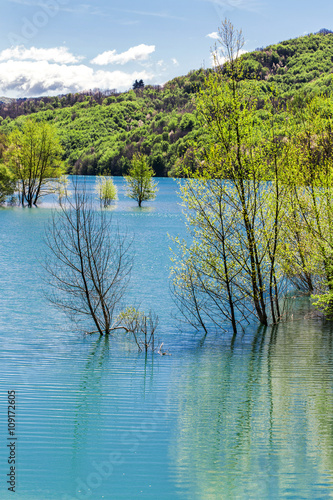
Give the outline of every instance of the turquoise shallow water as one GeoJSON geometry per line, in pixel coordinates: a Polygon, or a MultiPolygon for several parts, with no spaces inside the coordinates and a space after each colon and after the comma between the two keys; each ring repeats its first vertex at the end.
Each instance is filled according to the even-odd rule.
{"type": "MultiPolygon", "coordinates": [[[[133,344],[119,335],[106,339],[76,333],[65,318],[43,299],[39,261],[44,228],[51,214],[51,201],[34,210],[6,209],[0,211],[0,380],[1,392],[0,415],[0,498],[26,500],[113,499],[117,500],[222,499],[324,499],[333,497],[333,332],[331,325],[305,319],[306,303],[292,321],[277,328],[254,331],[238,339],[231,350],[230,339],[211,335],[204,344],[186,328],[181,333],[174,317],[176,310],[169,294],[170,239],[167,234],[184,236],[184,226],[176,192],[177,184],[169,179],[160,179],[158,198],[140,211],[133,201],[124,198],[123,179],[115,179],[119,189],[119,199],[113,210],[113,218],[134,237],[135,262],[128,300],[157,311],[160,317],[159,336],[172,356],[145,356],[138,353],[133,344]],[[17,496],[7,491],[8,456],[7,437],[7,390],[16,390],[17,434],[17,496]]],[[[95,179],[88,179],[91,187],[95,179]]]]}

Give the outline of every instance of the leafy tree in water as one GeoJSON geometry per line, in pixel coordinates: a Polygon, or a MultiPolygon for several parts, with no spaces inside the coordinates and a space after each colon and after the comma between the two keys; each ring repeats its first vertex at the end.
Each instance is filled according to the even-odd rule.
{"type": "Polygon", "coordinates": [[[28,118],[24,124],[21,130],[15,130],[9,135],[8,142],[8,148],[4,155],[5,162],[14,174],[17,180],[21,204],[27,203],[28,207],[36,206],[41,197],[52,192],[57,192],[59,187],[53,180],[58,179],[60,183],[64,171],[62,163],[63,150],[55,127],[47,123],[38,123],[28,118]]]}
{"type": "Polygon", "coordinates": [[[143,202],[155,199],[157,190],[157,184],[153,182],[152,178],[154,175],[154,171],[149,165],[147,156],[142,154],[135,154],[131,162],[131,167],[129,173],[125,178],[128,186],[127,196],[137,201],[140,208],[143,202]]]}
{"type": "MultiPolygon", "coordinates": [[[[2,204],[6,201],[7,197],[13,195],[15,190],[16,182],[14,175],[6,166],[0,163],[0,204],[2,204]]],[[[3,155],[6,149],[7,145],[7,140],[5,135],[0,134],[0,161],[4,160],[3,159],[3,155]]]]}
{"type": "Polygon", "coordinates": [[[5,203],[6,199],[10,196],[14,194],[15,188],[16,183],[14,175],[11,172],[5,165],[1,164],[0,165],[0,204],[1,204],[5,203]]]}
{"type": "Polygon", "coordinates": [[[113,178],[107,177],[102,176],[97,179],[96,191],[101,204],[105,208],[111,205],[112,201],[117,200],[117,189],[113,182],[113,178]]]}
{"type": "Polygon", "coordinates": [[[277,259],[280,247],[282,208],[286,193],[281,179],[283,159],[286,149],[283,144],[278,144],[272,134],[274,115],[271,103],[267,101],[267,113],[270,117],[270,127],[261,127],[256,124],[255,116],[258,102],[254,83],[242,83],[242,68],[239,56],[243,43],[241,32],[236,31],[229,21],[225,20],[219,32],[223,55],[227,61],[224,68],[219,67],[208,76],[204,87],[197,99],[198,112],[208,132],[200,168],[188,181],[179,185],[189,232],[194,237],[191,246],[185,241],[178,241],[180,257],[176,256],[173,270],[175,291],[181,310],[194,326],[207,332],[208,325],[214,325],[219,330],[230,324],[235,335],[251,317],[266,326],[269,322],[277,323],[282,315],[280,300],[284,279],[277,259]]]}
{"type": "Polygon", "coordinates": [[[331,96],[316,96],[305,104],[296,106],[292,110],[294,125],[289,140],[291,145],[286,168],[286,182],[291,186],[287,214],[287,229],[285,237],[286,246],[285,253],[288,257],[285,261],[287,275],[295,282],[298,288],[312,294],[315,305],[328,316],[333,317],[333,156],[332,139],[333,109],[331,96]]]}

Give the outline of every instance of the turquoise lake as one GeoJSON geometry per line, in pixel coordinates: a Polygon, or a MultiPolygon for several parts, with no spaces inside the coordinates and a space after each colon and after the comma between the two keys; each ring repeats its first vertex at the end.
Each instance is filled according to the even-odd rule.
{"type": "MultiPolygon", "coordinates": [[[[238,337],[232,349],[229,335],[211,334],[202,344],[200,336],[178,321],[176,308],[169,290],[171,236],[185,236],[184,222],[177,192],[177,183],[171,179],[158,179],[159,191],[156,200],[139,209],[134,201],[126,198],[123,178],[115,178],[119,197],[112,210],[113,220],[133,237],[134,265],[126,301],[158,313],[160,321],[157,337],[171,355],[139,354],[133,342],[122,334],[103,338],[78,332],[63,314],[51,306],[44,297],[41,265],[44,230],[52,211],[52,203],[49,199],[37,209],[0,208],[0,382],[1,386],[0,425],[0,500],[74,500],[79,499],[138,500],[293,499],[333,499],[333,327],[331,323],[307,318],[308,306],[306,300],[299,304],[290,321],[276,328],[254,329],[238,337]],[[16,494],[8,491],[7,477],[8,471],[7,391],[16,390],[16,494]]],[[[93,191],[95,178],[87,178],[87,185],[93,191]]]]}

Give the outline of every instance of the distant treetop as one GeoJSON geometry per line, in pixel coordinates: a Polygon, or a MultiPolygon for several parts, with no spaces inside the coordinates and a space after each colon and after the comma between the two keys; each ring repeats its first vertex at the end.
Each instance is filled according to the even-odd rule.
{"type": "Polygon", "coordinates": [[[330,30],[325,28],[320,29],[317,33],[314,34],[320,34],[325,35],[333,33],[333,31],[330,30]]]}
{"type": "Polygon", "coordinates": [[[135,81],[133,85],[133,88],[134,90],[144,88],[144,83],[142,79],[138,80],[140,81],[136,80],[135,81]]]}

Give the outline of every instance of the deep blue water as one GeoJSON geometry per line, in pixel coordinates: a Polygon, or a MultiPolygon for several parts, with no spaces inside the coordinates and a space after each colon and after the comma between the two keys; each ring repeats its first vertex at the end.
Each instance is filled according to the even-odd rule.
{"type": "MultiPolygon", "coordinates": [[[[177,195],[177,185],[172,179],[160,179],[157,199],[139,210],[133,201],[125,198],[123,179],[116,179],[119,198],[112,210],[113,220],[133,237],[135,260],[127,301],[158,312],[160,320],[158,336],[171,356],[139,354],[131,341],[121,334],[106,339],[77,333],[66,317],[49,305],[42,293],[40,258],[43,247],[44,228],[51,214],[51,199],[37,209],[8,208],[0,210],[0,379],[1,389],[0,422],[0,498],[26,500],[113,499],[117,500],[224,499],[324,499],[333,497],[333,330],[330,324],[304,318],[307,309],[306,303],[290,323],[281,324],[279,328],[253,331],[238,339],[232,350],[229,338],[210,335],[202,346],[189,327],[181,329],[175,318],[176,310],[169,292],[170,256],[171,235],[185,236],[184,223],[177,195]],[[17,474],[16,496],[7,490],[8,457],[7,390],[16,390],[17,474]]],[[[87,181],[91,189],[95,180],[91,178],[87,181]]]]}

